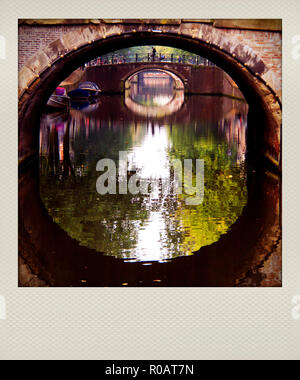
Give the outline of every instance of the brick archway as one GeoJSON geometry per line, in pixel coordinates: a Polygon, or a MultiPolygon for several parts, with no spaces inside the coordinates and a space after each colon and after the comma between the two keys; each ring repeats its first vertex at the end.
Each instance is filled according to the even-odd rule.
{"type": "MultiPolygon", "coordinates": [[[[261,77],[264,81],[269,82],[274,91],[278,91],[276,84],[272,81],[272,77],[276,77],[276,73],[272,68],[275,64],[271,65],[269,57],[265,62],[266,57],[262,59],[249,42],[249,36],[245,35],[245,43],[241,42],[239,31],[235,32],[228,32],[223,29],[217,29],[210,25],[203,23],[191,23],[184,20],[178,25],[172,23],[163,25],[160,20],[153,20],[152,28],[146,23],[140,23],[124,24],[120,19],[117,24],[115,21],[111,24],[105,22],[101,22],[97,25],[91,25],[87,27],[79,26],[75,29],[70,27],[71,32],[63,34],[62,37],[41,48],[31,57],[25,59],[24,63],[19,76],[19,93],[25,90],[33,80],[45,70],[59,59],[63,57],[72,51],[80,48],[87,44],[91,44],[97,41],[116,36],[120,36],[125,37],[131,33],[165,34],[176,35],[180,38],[187,37],[200,41],[204,44],[213,46],[225,52],[233,57],[247,67],[256,75],[261,77]]],[[[249,31],[253,36],[254,46],[262,45],[261,36],[255,36],[255,31],[249,31]]],[[[40,37],[36,37],[35,44],[41,43],[40,37]]],[[[270,50],[270,46],[266,44],[266,50],[270,50]]]]}
{"type": "Polygon", "coordinates": [[[220,31],[211,32],[206,25],[202,25],[197,29],[179,31],[170,26],[159,33],[146,29],[144,25],[139,26],[139,30],[128,30],[123,26],[114,25],[110,27],[101,25],[99,26],[90,26],[67,34],[40,51],[29,60],[19,73],[19,158],[22,163],[34,155],[38,156],[38,121],[42,107],[57,85],[73,71],[85,62],[98,56],[124,47],[153,44],[171,46],[184,49],[202,56],[215,63],[231,76],[239,87],[248,103],[257,117],[262,121],[255,131],[250,131],[248,140],[249,146],[257,151],[269,163],[280,170],[281,103],[276,93],[266,82],[263,77],[268,70],[261,58],[247,47],[242,46],[238,40],[225,38],[220,31]]]}

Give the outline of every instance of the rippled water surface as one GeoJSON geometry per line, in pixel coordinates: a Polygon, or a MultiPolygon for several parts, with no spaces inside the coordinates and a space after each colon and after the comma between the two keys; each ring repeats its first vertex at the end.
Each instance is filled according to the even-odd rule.
{"type": "Polygon", "coordinates": [[[44,114],[41,120],[40,139],[40,190],[42,199],[53,220],[73,238],[85,246],[125,260],[140,261],[164,261],[179,256],[191,255],[201,247],[218,241],[222,234],[226,233],[241,214],[247,202],[247,193],[245,167],[247,106],[245,102],[217,96],[199,96],[185,97],[183,91],[175,91],[173,81],[168,77],[150,77],[134,81],[124,96],[103,96],[93,104],[76,104],[69,114],[44,114]],[[115,194],[100,195],[96,189],[96,181],[102,173],[96,171],[97,162],[103,158],[113,159],[118,165],[119,151],[126,151],[128,156],[127,181],[137,173],[140,178],[155,179],[158,184],[149,195],[115,194]],[[170,164],[173,159],[204,159],[204,199],[202,204],[191,206],[186,204],[187,195],[174,193],[174,174],[170,164]]]}

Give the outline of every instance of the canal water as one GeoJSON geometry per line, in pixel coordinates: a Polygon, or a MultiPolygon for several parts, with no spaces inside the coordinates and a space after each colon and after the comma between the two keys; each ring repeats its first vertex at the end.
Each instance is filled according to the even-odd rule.
{"type": "Polygon", "coordinates": [[[127,263],[167,263],[178,257],[191,256],[202,247],[212,245],[228,232],[241,215],[248,201],[246,158],[246,142],[248,106],[244,100],[238,100],[223,96],[186,96],[182,90],[176,90],[173,79],[161,73],[150,72],[142,76],[135,75],[123,96],[102,96],[93,103],[74,103],[69,113],[43,113],[40,126],[40,190],[41,198],[50,216],[69,236],[85,246],[105,255],[120,259],[127,263]],[[126,152],[128,160],[126,170],[127,181],[135,179],[137,187],[144,180],[154,181],[155,185],[149,187],[149,194],[120,194],[118,179],[116,175],[116,194],[99,194],[96,185],[99,178],[105,171],[97,171],[97,163],[104,158],[114,160],[118,171],[119,152],[126,152]],[[174,159],[183,163],[186,158],[193,161],[192,183],[196,187],[196,159],[204,161],[204,200],[198,204],[190,204],[186,201],[194,196],[187,192],[187,178],[182,176],[182,194],[174,192],[175,177],[172,163],[174,159]]]}

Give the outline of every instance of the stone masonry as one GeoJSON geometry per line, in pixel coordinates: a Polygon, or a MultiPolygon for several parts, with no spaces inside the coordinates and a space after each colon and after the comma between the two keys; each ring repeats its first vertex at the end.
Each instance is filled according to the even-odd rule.
{"type": "MultiPolygon", "coordinates": [[[[264,78],[276,92],[281,98],[281,84],[282,57],[281,48],[282,37],[280,29],[272,31],[268,30],[240,29],[235,25],[231,27],[230,23],[227,27],[215,27],[215,23],[210,22],[207,20],[199,20],[199,23],[194,20],[175,20],[169,29],[181,31],[183,34],[185,30],[195,31],[202,28],[207,33],[211,33],[213,41],[215,35],[220,34],[229,40],[234,40],[250,50],[255,52],[262,60],[269,71],[264,74],[264,78]]],[[[40,50],[46,47],[51,43],[61,38],[68,33],[73,32],[80,32],[84,26],[100,23],[104,21],[107,26],[116,26],[116,20],[108,21],[110,20],[79,20],[77,24],[61,20],[62,24],[56,23],[49,23],[40,21],[30,22],[23,20],[19,26],[19,71],[30,58],[40,50]]],[[[123,23],[128,30],[128,27],[135,28],[134,21],[120,20],[120,25],[123,23]]],[[[165,20],[161,20],[163,30],[168,28],[168,24],[165,20]]],[[[135,21],[138,28],[141,24],[141,20],[135,21]]],[[[157,28],[154,24],[150,28],[157,28]]]]}

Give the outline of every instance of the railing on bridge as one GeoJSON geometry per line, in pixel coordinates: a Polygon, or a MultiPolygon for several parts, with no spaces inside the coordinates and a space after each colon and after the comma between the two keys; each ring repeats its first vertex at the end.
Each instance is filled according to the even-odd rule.
{"type": "Polygon", "coordinates": [[[210,66],[215,66],[215,64],[208,60],[200,56],[187,56],[183,55],[179,56],[174,54],[168,55],[158,54],[154,55],[150,53],[146,55],[133,54],[129,55],[113,55],[103,57],[99,57],[85,64],[85,68],[86,67],[101,65],[123,64],[128,63],[158,62],[170,63],[185,64],[195,65],[210,66]]]}

